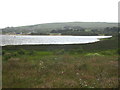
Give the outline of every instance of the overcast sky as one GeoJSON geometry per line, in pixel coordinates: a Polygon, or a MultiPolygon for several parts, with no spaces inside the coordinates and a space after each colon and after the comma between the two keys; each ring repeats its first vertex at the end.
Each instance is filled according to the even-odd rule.
{"type": "Polygon", "coordinates": [[[0,0],[0,28],[15,26],[20,26],[38,24],[44,23],[61,22],[71,22],[75,21],[82,22],[118,22],[118,1],[120,1],[120,0],[0,0]]]}

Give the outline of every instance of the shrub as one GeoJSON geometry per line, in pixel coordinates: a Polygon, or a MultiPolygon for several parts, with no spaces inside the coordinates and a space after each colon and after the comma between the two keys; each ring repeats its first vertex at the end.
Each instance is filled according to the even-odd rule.
{"type": "Polygon", "coordinates": [[[28,54],[29,55],[34,55],[35,51],[31,50],[33,51],[29,51],[28,54]]]}
{"type": "Polygon", "coordinates": [[[18,54],[23,55],[27,52],[23,49],[20,49],[18,52],[18,54]]]}
{"type": "Polygon", "coordinates": [[[4,50],[2,50],[2,55],[5,55],[6,51],[4,50]]]}
{"type": "Polygon", "coordinates": [[[13,52],[12,56],[15,57],[19,55],[18,52],[13,52]]]}
{"type": "Polygon", "coordinates": [[[120,47],[117,51],[117,52],[120,56],[120,47]]]}
{"type": "Polygon", "coordinates": [[[12,57],[11,53],[5,53],[4,57],[3,55],[3,60],[7,61],[9,59],[12,57]]]}

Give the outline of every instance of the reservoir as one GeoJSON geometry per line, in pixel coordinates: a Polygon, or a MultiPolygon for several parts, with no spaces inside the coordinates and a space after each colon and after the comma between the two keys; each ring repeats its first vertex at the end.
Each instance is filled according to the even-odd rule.
{"type": "Polygon", "coordinates": [[[35,35],[37,36],[33,35],[35,36],[31,35],[1,35],[2,40],[0,40],[0,44],[1,46],[12,45],[32,45],[47,44],[83,44],[96,42],[101,40],[99,39],[105,38],[109,38],[113,36],[43,36],[45,35],[41,36],[39,36],[35,35]]]}

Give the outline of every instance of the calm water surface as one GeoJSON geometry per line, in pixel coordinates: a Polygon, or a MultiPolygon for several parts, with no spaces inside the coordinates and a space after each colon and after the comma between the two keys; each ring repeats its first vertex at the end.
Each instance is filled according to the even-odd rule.
{"type": "Polygon", "coordinates": [[[80,44],[91,43],[96,42],[101,40],[98,39],[105,38],[109,38],[113,36],[40,36],[24,35],[1,35],[2,37],[2,41],[1,39],[0,44],[1,46],[10,45],[29,45],[44,44],[80,44]]]}

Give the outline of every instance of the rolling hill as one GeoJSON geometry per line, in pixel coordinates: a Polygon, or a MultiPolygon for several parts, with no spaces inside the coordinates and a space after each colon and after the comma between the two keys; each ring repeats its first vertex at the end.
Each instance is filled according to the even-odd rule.
{"type": "Polygon", "coordinates": [[[102,30],[107,27],[111,28],[112,27],[118,27],[118,24],[117,23],[113,23],[99,22],[67,22],[63,23],[51,23],[39,24],[26,26],[12,27],[7,27],[2,29],[3,34],[6,33],[12,33],[13,32],[18,33],[22,32],[23,33],[27,33],[31,32],[36,33],[46,33],[44,34],[49,33],[53,30],[61,29],[64,30],[63,28],[65,27],[69,27],[67,26],[72,27],[77,26],[81,27],[85,29],[97,29],[102,30]]]}

